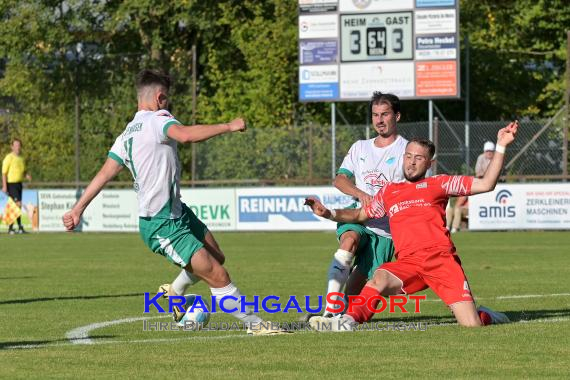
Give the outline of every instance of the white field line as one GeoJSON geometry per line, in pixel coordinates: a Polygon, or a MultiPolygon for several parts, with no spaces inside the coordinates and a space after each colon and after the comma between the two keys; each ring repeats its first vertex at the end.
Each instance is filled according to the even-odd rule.
{"type": "MultiPolygon", "coordinates": [[[[24,344],[11,346],[7,349],[23,349],[77,345],[112,344],[137,343],[148,343],[169,342],[187,340],[214,340],[249,337],[247,334],[241,334],[217,336],[196,336],[180,338],[165,338],[153,339],[125,340],[121,341],[117,340],[93,341],[88,335],[94,330],[119,324],[170,317],[170,315],[162,315],[164,316],[144,317],[136,317],[100,322],[78,327],[67,332],[66,335],[68,342],[41,344],[24,344]]],[[[548,297],[563,297],[570,296],[570,293],[556,293],[539,295],[535,294],[523,295],[510,295],[486,298],[482,297],[476,300],[487,299],[501,300],[506,299],[518,299],[548,297]]],[[[532,323],[551,323],[564,322],[570,320],[570,317],[561,317],[557,318],[529,320],[523,320],[516,322],[525,324],[532,323]]],[[[455,325],[455,323],[441,323],[430,326],[438,326],[455,325]]],[[[429,299],[428,302],[441,301],[438,299],[429,299]]],[[[311,308],[316,308],[319,306],[311,306],[311,308]]]]}
{"type": "MultiPolygon", "coordinates": [[[[146,317],[138,317],[121,319],[95,323],[79,327],[75,329],[71,330],[66,333],[66,338],[73,344],[81,344],[85,345],[92,344],[97,344],[89,336],[90,332],[94,330],[119,324],[140,321],[169,317],[169,315],[164,316],[146,317]]],[[[561,296],[570,296],[570,293],[556,293],[558,294],[540,295],[522,295],[502,296],[496,297],[493,299],[514,299],[529,298],[561,296]]],[[[428,301],[440,301],[438,298],[433,300],[425,300],[428,301]]],[[[485,298],[477,298],[481,300],[485,298]]],[[[311,308],[317,308],[315,307],[311,306],[311,308]]]]}
{"type": "MultiPolygon", "coordinates": [[[[570,296],[570,293],[556,293],[554,294],[539,294],[517,295],[509,295],[493,297],[475,297],[475,301],[484,300],[498,300],[521,299],[533,298],[552,297],[566,297],[570,296]]],[[[438,297],[433,299],[429,299],[421,300],[421,302],[442,302],[438,297]]],[[[310,308],[315,309],[319,307],[318,305],[311,305],[310,308]]],[[[324,304],[324,299],[323,302],[324,304]]]]}
{"type": "Polygon", "coordinates": [[[252,338],[256,336],[248,335],[244,332],[244,334],[239,334],[216,336],[196,336],[176,338],[141,339],[133,340],[109,340],[86,343],[63,342],[50,344],[24,344],[11,346],[7,349],[30,349],[48,347],[52,347],[71,346],[76,344],[83,345],[97,345],[120,344],[145,343],[155,343],[166,342],[204,340],[219,340],[235,338],[252,338]]]}
{"type": "MultiPolygon", "coordinates": [[[[216,336],[195,336],[176,338],[143,339],[131,340],[113,340],[99,341],[88,343],[79,343],[80,345],[90,344],[95,345],[125,344],[142,343],[158,343],[182,341],[219,340],[239,338],[254,338],[256,337],[245,334],[239,334],[216,336]]],[[[4,349],[29,349],[53,347],[72,346],[78,343],[66,342],[39,344],[24,344],[7,347],[4,349]]],[[[570,321],[570,317],[557,317],[559,318],[528,320],[522,320],[514,323],[527,324],[557,323],[570,321]]],[[[137,321],[147,319],[155,319],[162,318],[162,316],[149,318],[145,317],[129,318],[111,321],[106,326],[115,325],[121,323],[129,323],[126,321],[137,321]]],[[[429,328],[456,325],[456,323],[443,322],[435,324],[428,324],[429,328]]],[[[292,336],[301,333],[309,333],[309,331],[303,331],[290,334],[292,336]]],[[[359,332],[365,332],[366,330],[356,331],[359,332]]],[[[79,329],[74,329],[69,332],[73,331],[79,329]]]]}
{"type": "MultiPolygon", "coordinates": [[[[552,297],[565,297],[570,296],[570,293],[557,293],[555,294],[545,294],[541,295],[537,294],[519,295],[509,295],[493,297],[475,297],[475,301],[484,300],[498,300],[521,299],[535,298],[552,297]]],[[[443,302],[438,298],[434,299],[427,299],[420,302],[443,302]]]]}
{"type": "Polygon", "coordinates": [[[69,331],[66,334],[66,338],[73,344],[94,344],[93,340],[89,338],[89,333],[94,330],[118,324],[154,319],[165,318],[171,315],[165,315],[167,316],[149,317],[139,317],[120,319],[102,322],[95,323],[79,327],[69,331]]]}

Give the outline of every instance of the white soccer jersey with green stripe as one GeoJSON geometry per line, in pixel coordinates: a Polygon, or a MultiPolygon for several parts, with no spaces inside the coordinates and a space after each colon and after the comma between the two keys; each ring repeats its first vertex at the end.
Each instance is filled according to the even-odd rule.
{"type": "Polygon", "coordinates": [[[174,124],[181,124],[166,110],[154,111],[138,111],[133,120],[129,123],[124,131],[116,140],[110,151],[108,156],[129,169],[133,177],[139,205],[139,217],[162,217],[172,219],[180,217],[181,213],[181,206],[179,184],[181,171],[177,151],[177,142],[169,138],[166,134],[168,127],[174,124]]]}
{"type": "MultiPolygon", "coordinates": [[[[354,143],[345,157],[337,173],[346,175],[350,178],[354,177],[356,187],[372,196],[373,196],[389,182],[400,182],[404,180],[403,169],[403,157],[408,140],[399,135],[396,140],[388,146],[383,148],[376,147],[374,144],[375,139],[361,140],[354,143]]],[[[383,236],[391,237],[390,231],[387,217],[379,219],[372,219],[366,222],[365,226],[377,234],[383,236]]]]}

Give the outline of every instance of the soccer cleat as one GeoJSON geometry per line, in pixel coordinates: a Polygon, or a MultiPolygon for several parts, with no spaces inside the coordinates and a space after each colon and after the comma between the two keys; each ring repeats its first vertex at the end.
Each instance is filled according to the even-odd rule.
{"type": "Polygon", "coordinates": [[[331,331],[336,332],[341,332],[352,331],[356,329],[357,324],[351,316],[345,315],[336,315],[338,316],[330,317],[318,316],[312,317],[309,321],[310,328],[316,331],[323,332],[331,331]]]}
{"type": "MultiPolygon", "coordinates": [[[[185,313],[177,306],[173,306],[173,318],[175,322],[180,322],[184,316],[185,313]]],[[[159,285],[158,293],[163,293],[163,298],[167,298],[171,295],[176,295],[174,294],[170,294],[171,285],[169,284],[164,284],[160,286],[159,285]]]]}
{"type": "Polygon", "coordinates": [[[174,306],[172,307],[173,311],[173,318],[175,322],[180,322],[184,316],[185,313],[177,306],[174,306]]]}
{"type": "Polygon", "coordinates": [[[23,227],[19,227],[18,232],[17,230],[17,234],[23,234],[27,233],[24,229],[23,227]]]}
{"type": "Polygon", "coordinates": [[[261,336],[278,335],[282,335],[291,333],[291,331],[286,330],[280,327],[278,323],[268,321],[264,321],[259,323],[251,323],[248,325],[247,332],[248,335],[261,336]]]}
{"type": "Polygon", "coordinates": [[[301,316],[300,321],[303,322],[307,323],[309,322],[311,318],[315,317],[320,316],[328,318],[334,317],[336,315],[341,315],[339,314],[334,314],[329,312],[325,312],[323,315],[314,313],[307,313],[301,316]]]}
{"type": "Polygon", "coordinates": [[[164,284],[160,286],[159,285],[158,293],[163,293],[163,297],[166,298],[170,295],[172,295],[173,294],[169,294],[171,285],[169,284],[164,284]]]}
{"type": "Polygon", "coordinates": [[[490,317],[491,321],[491,324],[499,324],[510,323],[510,319],[503,313],[495,311],[483,306],[479,306],[477,310],[478,312],[486,314],[490,317]]]}

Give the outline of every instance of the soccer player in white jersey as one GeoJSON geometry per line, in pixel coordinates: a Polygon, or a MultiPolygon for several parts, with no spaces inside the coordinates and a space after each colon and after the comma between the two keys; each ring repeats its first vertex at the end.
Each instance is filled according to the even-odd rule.
{"type": "Polygon", "coordinates": [[[245,313],[241,312],[241,293],[231,280],[229,275],[223,266],[224,256],[210,231],[180,199],[180,178],[181,170],[177,152],[177,144],[203,141],[221,134],[246,131],[245,121],[240,118],[225,124],[184,126],[167,111],[170,79],[167,75],[151,70],[144,70],[137,75],[138,111],[111,148],[106,161],[73,208],[63,216],[63,222],[67,230],[71,231],[78,225],[85,209],[107,183],[125,167],[129,169],[133,177],[139,205],[139,228],[142,239],[152,251],[165,257],[171,262],[183,268],[180,277],[184,277],[187,285],[200,279],[204,280],[209,286],[212,294],[219,300],[226,296],[224,305],[227,310],[236,309],[231,314],[249,326],[249,332],[255,334],[266,334],[283,333],[278,329],[273,329],[248,308],[245,313]]]}
{"type": "MultiPolygon", "coordinates": [[[[334,184],[339,190],[355,199],[350,208],[366,207],[377,193],[389,182],[399,182],[404,180],[402,165],[407,140],[398,134],[397,124],[400,119],[400,99],[392,94],[384,94],[380,92],[374,92],[369,105],[372,119],[372,124],[377,134],[375,138],[355,142],[351,147],[337,173],[334,184]]],[[[328,272],[327,294],[334,292],[340,292],[346,283],[345,295],[354,295],[359,293],[367,280],[371,279],[376,268],[386,262],[391,261],[394,251],[387,217],[377,219],[371,219],[363,224],[339,223],[337,227],[337,237],[339,241],[339,248],[335,253],[328,272]],[[350,271],[355,256],[355,270],[350,271]]],[[[324,311],[325,316],[331,313],[324,311]]]]}

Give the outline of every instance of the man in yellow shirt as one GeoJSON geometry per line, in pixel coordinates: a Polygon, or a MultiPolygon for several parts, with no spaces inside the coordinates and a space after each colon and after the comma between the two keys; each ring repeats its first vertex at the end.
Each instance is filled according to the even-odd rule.
{"type": "MultiPolygon", "coordinates": [[[[20,139],[14,139],[11,146],[12,152],[5,156],[2,165],[2,191],[10,196],[21,209],[22,193],[22,184],[24,177],[31,181],[31,176],[26,173],[25,161],[21,155],[21,149],[22,145],[20,139]]],[[[19,226],[18,233],[23,233],[25,232],[21,223],[21,217],[18,217],[17,221],[19,226]]],[[[12,225],[9,226],[9,233],[12,234],[16,233],[12,225]]]]}

